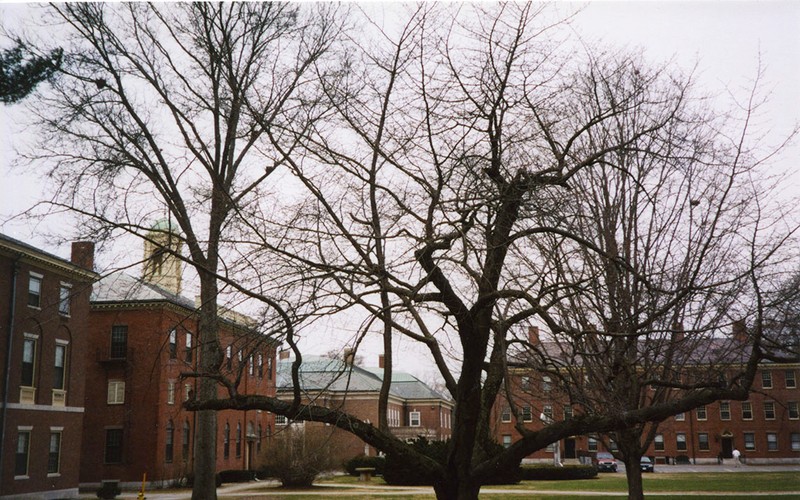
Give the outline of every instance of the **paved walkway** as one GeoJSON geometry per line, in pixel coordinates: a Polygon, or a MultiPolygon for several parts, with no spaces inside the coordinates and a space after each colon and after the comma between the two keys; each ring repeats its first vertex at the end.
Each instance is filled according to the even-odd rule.
{"type": "MultiPolygon", "coordinates": [[[[391,497],[405,495],[433,495],[433,489],[428,487],[406,487],[379,485],[367,486],[363,484],[342,484],[324,483],[325,488],[317,491],[285,491],[278,489],[271,489],[279,484],[274,481],[262,481],[250,483],[227,484],[218,489],[218,497],[223,498],[234,498],[244,500],[258,500],[267,497],[285,497],[289,500],[294,496],[318,496],[322,498],[336,497],[341,498],[358,498],[363,495],[391,497]],[[268,487],[269,491],[257,491],[268,487]]],[[[707,472],[758,472],[796,471],[800,474],[800,465],[743,465],[736,467],[732,465],[662,465],[656,467],[656,473],[707,472]]],[[[156,490],[146,493],[147,500],[191,500],[190,490],[156,490]]],[[[613,492],[536,490],[535,494],[548,495],[570,495],[591,497],[614,494],[613,492]]],[[[531,495],[532,490],[505,489],[501,487],[485,487],[481,489],[481,494],[497,494],[522,497],[531,495]]],[[[653,497],[671,495],[680,495],[691,496],[696,492],[648,492],[647,497],[653,497]]],[[[766,497],[778,494],[793,494],[799,492],[749,492],[750,497],[766,497]]],[[[730,494],[725,492],[702,492],[703,495],[725,498],[730,494]]],[[[123,499],[137,499],[137,492],[126,492],[116,498],[123,499]]],[[[80,499],[97,499],[96,494],[80,494],[80,499]]],[[[620,472],[624,472],[624,468],[620,467],[620,472]]]]}

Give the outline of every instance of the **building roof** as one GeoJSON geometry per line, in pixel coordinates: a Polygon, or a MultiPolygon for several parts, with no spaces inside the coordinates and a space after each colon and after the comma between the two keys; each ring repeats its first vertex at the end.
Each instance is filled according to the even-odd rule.
{"type": "Polygon", "coordinates": [[[6,235],[0,233],[0,251],[14,255],[14,254],[26,257],[29,260],[39,265],[45,265],[67,273],[80,276],[81,278],[93,280],[97,279],[98,275],[90,269],[85,269],[71,262],[71,261],[39,249],[31,245],[6,235]]]}
{"type": "Polygon", "coordinates": [[[91,298],[91,303],[116,303],[129,302],[133,303],[168,302],[191,310],[195,309],[194,301],[182,296],[174,294],[160,287],[129,275],[123,272],[115,272],[104,277],[95,284],[91,298]]]}
{"type": "MultiPolygon", "coordinates": [[[[300,382],[304,390],[313,392],[320,391],[349,393],[370,392],[379,392],[383,381],[383,368],[368,368],[346,364],[341,360],[318,356],[304,356],[300,371],[300,382]]],[[[412,375],[404,372],[393,372],[390,394],[398,398],[406,400],[431,399],[448,401],[448,399],[412,375]]],[[[292,389],[291,372],[292,360],[282,360],[278,363],[277,372],[277,382],[278,390],[288,391],[292,389]]]]}

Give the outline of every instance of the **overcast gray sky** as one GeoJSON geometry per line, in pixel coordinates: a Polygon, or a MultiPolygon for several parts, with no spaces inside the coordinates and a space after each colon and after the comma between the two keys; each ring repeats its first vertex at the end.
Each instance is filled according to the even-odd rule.
{"type": "MultiPolygon", "coordinates": [[[[760,60],[766,71],[766,79],[762,89],[771,91],[771,101],[759,126],[773,130],[772,138],[786,135],[800,120],[800,1],[617,1],[613,2],[589,2],[573,23],[575,31],[589,43],[601,39],[613,46],[644,49],[646,57],[656,63],[671,60],[687,71],[696,65],[701,88],[714,94],[724,94],[728,89],[741,95],[756,74],[760,60]]],[[[20,129],[13,116],[22,111],[20,106],[0,107],[0,232],[22,240],[64,257],[68,257],[69,247],[55,245],[41,236],[43,227],[56,227],[71,223],[66,219],[53,219],[40,226],[17,220],[9,221],[9,217],[29,207],[42,197],[41,181],[24,168],[12,171],[10,166],[14,158],[14,146],[33,133],[20,129]]],[[[789,192],[800,192],[800,174],[798,170],[800,146],[793,144],[774,164],[775,170],[790,175],[784,187],[789,192]]],[[[28,16],[29,4],[0,4],[0,18],[6,23],[17,15],[28,16]]],[[[365,346],[363,353],[372,363],[377,357],[379,346],[365,346]]],[[[424,376],[424,368],[411,364],[404,366],[400,367],[424,376]]],[[[578,4],[562,3],[561,8],[575,8],[578,4]]]]}

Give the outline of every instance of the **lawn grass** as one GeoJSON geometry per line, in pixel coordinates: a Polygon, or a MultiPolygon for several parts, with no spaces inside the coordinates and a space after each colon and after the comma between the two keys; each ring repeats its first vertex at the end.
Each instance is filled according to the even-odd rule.
{"type": "MultiPolygon", "coordinates": [[[[677,492],[693,492],[691,500],[719,500],[723,498],[739,500],[758,498],[773,500],[800,500],[800,475],[795,471],[782,472],[690,473],[667,473],[645,474],[643,478],[645,495],[659,493],[651,497],[660,500],[685,500],[686,495],[677,492]],[[750,492],[783,492],[755,497],[750,492]]],[[[602,474],[595,479],[564,481],[524,481],[516,485],[486,486],[480,496],[481,500],[498,500],[517,497],[532,500],[604,500],[625,498],[627,491],[625,474],[613,474],[602,474]],[[578,492],[599,492],[608,494],[588,497],[578,492]],[[491,493],[500,489],[504,493],[491,493]]],[[[239,491],[237,497],[221,495],[219,499],[234,498],[242,500],[241,494],[251,495],[254,500],[318,500],[323,497],[375,500],[389,498],[395,500],[434,500],[434,495],[394,490],[397,494],[388,496],[370,488],[386,485],[382,478],[373,478],[370,483],[361,483],[356,476],[337,476],[317,482],[313,488],[303,490],[272,487],[257,487],[239,491]]]]}
{"type": "MultiPolygon", "coordinates": [[[[664,473],[643,475],[644,492],[683,492],[687,491],[706,492],[739,492],[756,491],[767,492],[771,491],[800,492],[800,475],[796,472],[739,472],[735,473],[664,473]]],[[[604,474],[595,479],[570,481],[524,481],[520,484],[506,487],[512,489],[571,491],[580,491],[623,492],[627,491],[627,483],[624,474],[604,474]]]]}

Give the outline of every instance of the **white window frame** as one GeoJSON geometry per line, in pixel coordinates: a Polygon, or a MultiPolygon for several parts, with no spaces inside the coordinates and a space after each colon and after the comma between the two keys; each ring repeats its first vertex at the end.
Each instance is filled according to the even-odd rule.
{"type": "Polygon", "coordinates": [[[506,406],[502,408],[501,413],[501,422],[506,423],[510,423],[512,419],[512,415],[510,407],[506,406]]]}
{"type": "Polygon", "coordinates": [[[685,413],[683,412],[676,414],[674,418],[675,418],[675,421],[685,421],[685,413]]]}
{"type": "Polygon", "coordinates": [[[286,416],[282,415],[276,415],[275,418],[275,425],[278,426],[284,426],[288,425],[288,420],[286,416]]]}
{"type": "Polygon", "coordinates": [[[751,432],[743,432],[743,439],[745,451],[752,451],[756,450],[755,433],[751,432]],[[752,438],[748,443],[748,437],[752,438]]]}
{"type": "Polygon", "coordinates": [[[774,452],[779,451],[779,446],[778,433],[774,432],[767,432],[766,434],[767,452],[774,452]]]}
{"type": "Polygon", "coordinates": [[[770,370],[762,370],[761,375],[762,389],[772,389],[773,385],[772,374],[770,370]]]}
{"type": "Polygon", "coordinates": [[[42,295],[43,281],[44,275],[34,272],[29,272],[28,292],[28,296],[27,301],[28,307],[35,309],[41,309],[42,301],[42,295]],[[36,282],[38,289],[35,294],[38,297],[35,305],[30,303],[30,298],[32,290],[31,284],[36,282]]]}
{"type": "Polygon", "coordinates": [[[125,380],[117,379],[109,379],[107,387],[107,405],[120,405],[125,403],[125,380]]]}
{"type": "Polygon", "coordinates": [[[720,404],[720,420],[727,421],[731,420],[731,407],[729,401],[721,401],[720,404]]]}
{"type": "Polygon", "coordinates": [[[775,420],[776,416],[775,403],[772,401],[764,401],[764,416],[765,420],[775,420]],[[769,413],[771,413],[771,417],[770,418],[769,413]]]}
{"type": "Polygon", "coordinates": [[[421,425],[421,413],[418,411],[410,411],[409,414],[409,426],[412,427],[420,427],[421,425]]]}
{"type": "Polygon", "coordinates": [[[62,449],[63,427],[51,427],[48,444],[48,456],[47,469],[48,467],[47,477],[60,477],[60,460],[62,456],[62,449]],[[54,452],[52,446],[53,442],[52,440],[54,435],[58,436],[57,449],[55,452],[58,454],[56,470],[51,473],[49,469],[50,461],[50,454],[54,452]]]}
{"type": "Polygon", "coordinates": [[[685,452],[688,450],[686,434],[682,432],[678,432],[676,435],[676,451],[681,452],[685,452]]]}
{"type": "Polygon", "coordinates": [[[785,377],[785,387],[788,389],[797,388],[796,374],[794,370],[789,369],[785,371],[784,375],[785,377]]]}
{"type": "Polygon", "coordinates": [[[741,406],[742,420],[748,421],[753,420],[753,414],[754,416],[753,410],[752,401],[742,401],[741,406]],[[745,415],[749,413],[749,417],[745,415]]]}
{"type": "Polygon", "coordinates": [[[707,419],[707,408],[705,405],[701,405],[703,406],[700,406],[695,409],[696,413],[696,417],[698,421],[706,421],[707,419]]]}
{"type": "Polygon", "coordinates": [[[789,401],[787,404],[787,411],[788,419],[793,420],[798,420],[800,417],[800,404],[796,401],[789,401]]]}
{"type": "Polygon", "coordinates": [[[72,284],[65,282],[60,282],[59,289],[59,297],[58,310],[61,315],[68,317],[70,316],[70,306],[72,291],[72,284]]]}
{"type": "Polygon", "coordinates": [[[166,403],[169,405],[175,405],[176,380],[167,380],[167,390],[166,403]]]}

